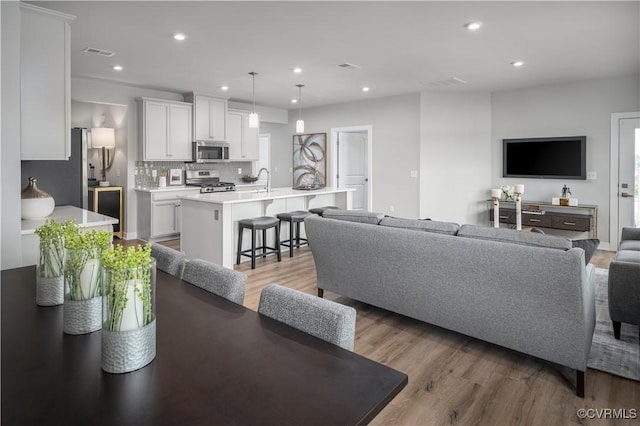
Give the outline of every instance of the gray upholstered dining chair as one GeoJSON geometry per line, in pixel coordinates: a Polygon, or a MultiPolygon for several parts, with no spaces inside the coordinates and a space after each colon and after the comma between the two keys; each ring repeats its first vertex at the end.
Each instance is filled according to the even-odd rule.
{"type": "Polygon", "coordinates": [[[242,305],[244,301],[247,278],[245,274],[204,260],[196,259],[186,262],[182,279],[187,282],[238,304],[242,305]]]}
{"type": "Polygon", "coordinates": [[[355,334],[356,310],[347,306],[275,284],[270,284],[263,289],[260,296],[258,312],[269,317],[348,350],[353,351],[355,334]]]}
{"type": "Polygon", "coordinates": [[[156,268],[179,278],[181,277],[185,262],[186,257],[184,253],[156,243],[152,243],[151,250],[151,256],[156,259],[156,268]]]}

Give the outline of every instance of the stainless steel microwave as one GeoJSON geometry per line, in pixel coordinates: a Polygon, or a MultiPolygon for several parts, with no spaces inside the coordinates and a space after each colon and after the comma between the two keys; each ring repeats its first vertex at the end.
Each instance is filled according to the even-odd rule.
{"type": "Polygon", "coordinates": [[[217,142],[197,141],[192,144],[193,161],[197,163],[205,163],[229,161],[229,144],[222,142],[217,142]]]}

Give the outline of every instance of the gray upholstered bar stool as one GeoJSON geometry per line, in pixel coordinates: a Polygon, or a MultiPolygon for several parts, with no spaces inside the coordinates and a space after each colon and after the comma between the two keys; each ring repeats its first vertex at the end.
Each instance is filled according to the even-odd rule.
{"type": "Polygon", "coordinates": [[[328,209],[339,209],[339,207],[333,206],[324,206],[322,207],[318,207],[309,209],[309,212],[313,214],[315,214],[321,217],[323,217],[324,211],[328,209]]]}
{"type": "Polygon", "coordinates": [[[293,257],[293,249],[298,248],[304,245],[308,245],[308,239],[300,237],[300,225],[310,213],[307,211],[299,210],[301,211],[296,211],[281,213],[276,215],[277,219],[282,223],[282,221],[289,222],[289,239],[285,240],[282,240],[280,244],[289,247],[289,251],[290,257],[293,257]],[[295,235],[294,232],[294,224],[295,226],[295,235]]]}
{"type": "Polygon", "coordinates": [[[269,216],[263,216],[263,217],[244,219],[238,221],[238,243],[236,264],[240,265],[241,256],[246,256],[251,258],[251,268],[255,270],[255,263],[256,257],[265,257],[270,254],[276,254],[279,262],[281,261],[280,238],[280,223],[277,218],[269,216]],[[244,229],[250,229],[252,237],[251,249],[242,250],[242,241],[244,229]],[[266,241],[266,231],[271,228],[275,228],[275,247],[268,247],[266,241]],[[262,245],[256,248],[256,231],[262,230],[262,245]],[[259,249],[262,253],[255,254],[259,249]]]}

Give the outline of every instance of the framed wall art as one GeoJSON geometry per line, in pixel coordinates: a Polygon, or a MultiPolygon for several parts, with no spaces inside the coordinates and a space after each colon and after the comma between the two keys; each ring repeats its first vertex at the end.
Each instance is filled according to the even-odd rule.
{"type": "Polygon", "coordinates": [[[326,171],[327,133],[315,133],[313,134],[302,134],[293,136],[293,187],[301,189],[310,189],[326,187],[326,171]]]}

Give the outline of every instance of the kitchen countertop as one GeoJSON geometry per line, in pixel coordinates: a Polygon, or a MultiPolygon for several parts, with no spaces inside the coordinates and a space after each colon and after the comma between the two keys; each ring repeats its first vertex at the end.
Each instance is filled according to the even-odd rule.
{"type": "MultiPolygon", "coordinates": [[[[191,186],[181,185],[179,186],[156,187],[140,188],[135,188],[136,191],[153,193],[160,192],[167,192],[183,190],[195,190],[200,188],[196,186],[191,186]]],[[[265,183],[243,183],[241,184],[236,184],[235,187],[237,192],[247,191],[251,190],[251,188],[255,189],[257,187],[263,187],[265,183]]]]}
{"type": "Polygon", "coordinates": [[[92,227],[104,225],[111,225],[119,223],[118,219],[98,213],[73,206],[57,206],[51,215],[42,219],[32,220],[22,220],[21,235],[35,234],[35,229],[45,224],[47,220],[52,219],[61,222],[71,219],[75,221],[79,227],[92,227]]]}
{"type": "Polygon", "coordinates": [[[274,188],[269,192],[263,191],[239,191],[215,193],[197,194],[184,196],[180,199],[216,204],[231,204],[247,202],[268,200],[297,197],[313,196],[317,195],[339,193],[343,192],[354,191],[354,189],[348,188],[327,187],[317,190],[297,190],[290,188],[274,188]]]}

